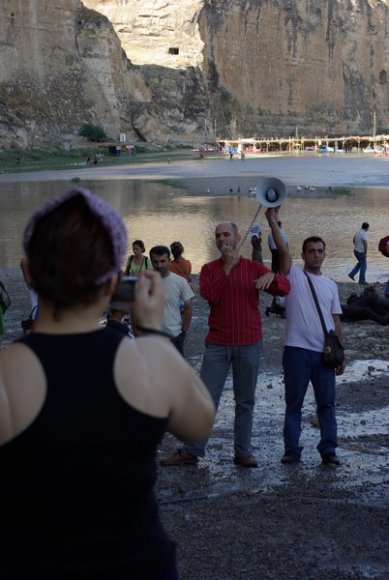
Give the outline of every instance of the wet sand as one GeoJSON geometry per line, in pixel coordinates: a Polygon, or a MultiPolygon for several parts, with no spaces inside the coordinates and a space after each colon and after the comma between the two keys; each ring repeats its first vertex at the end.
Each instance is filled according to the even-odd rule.
{"type": "MultiPolygon", "coordinates": [[[[389,405],[389,358],[388,327],[365,321],[343,324],[348,368],[343,376],[337,379],[337,410],[340,468],[323,467],[316,449],[319,439],[312,389],[309,389],[304,406],[302,428],[303,460],[298,466],[284,466],[279,462],[283,452],[282,435],[284,408],[284,394],[281,359],[285,321],[278,317],[264,315],[271,298],[263,294],[261,308],[264,333],[261,367],[258,380],[253,433],[253,450],[259,464],[258,469],[246,470],[233,465],[233,417],[234,403],[230,376],[227,381],[205,457],[194,467],[159,467],[157,488],[163,520],[171,534],[178,542],[179,567],[184,580],[242,580],[309,580],[359,580],[364,578],[389,579],[389,405]]],[[[196,368],[200,367],[209,309],[201,298],[196,298],[193,325],[187,336],[187,357],[196,368]]],[[[173,451],[180,445],[174,437],[166,435],[158,455],[160,459],[173,451]]],[[[356,289],[355,283],[338,284],[342,302],[356,289]]]]}
{"type": "Polygon", "coordinates": [[[172,154],[170,163],[164,162],[139,163],[135,162],[125,165],[110,167],[78,167],[74,169],[0,174],[0,185],[12,182],[69,180],[77,179],[86,180],[139,179],[143,180],[156,179],[182,180],[193,179],[205,180],[205,185],[208,179],[223,178],[228,182],[234,179],[246,184],[255,184],[259,177],[264,176],[279,177],[289,186],[344,187],[376,187],[389,188],[389,157],[375,157],[368,154],[324,154],[300,154],[280,156],[262,154],[254,157],[247,157],[243,162],[239,159],[228,159],[180,160],[172,154]]]}
{"type": "MultiPolygon", "coordinates": [[[[258,382],[253,437],[254,453],[259,463],[258,469],[247,470],[233,466],[232,431],[234,402],[230,379],[228,379],[206,455],[196,467],[174,468],[158,468],[157,495],[163,520],[170,534],[178,543],[178,561],[182,580],[260,580],[264,579],[279,580],[336,580],[385,579],[389,577],[389,435],[389,362],[388,328],[368,321],[343,324],[348,370],[337,382],[337,412],[339,435],[339,456],[343,464],[337,469],[322,467],[316,448],[319,434],[315,420],[315,405],[310,388],[304,405],[302,441],[304,445],[303,461],[297,466],[281,466],[284,401],[281,362],[284,319],[264,314],[270,298],[264,294],[261,305],[264,332],[262,361],[258,382]]],[[[14,269],[0,272],[14,301],[5,318],[7,333],[3,341],[3,347],[20,334],[20,321],[29,313],[29,299],[19,271],[14,269]]],[[[208,306],[198,295],[198,278],[194,277],[195,298],[193,323],[186,340],[187,359],[196,369],[200,367],[208,316],[208,306]]],[[[158,459],[173,451],[180,443],[169,434],[164,439],[158,453],[158,459]]],[[[341,301],[345,300],[358,286],[351,283],[339,283],[341,301]]]]}

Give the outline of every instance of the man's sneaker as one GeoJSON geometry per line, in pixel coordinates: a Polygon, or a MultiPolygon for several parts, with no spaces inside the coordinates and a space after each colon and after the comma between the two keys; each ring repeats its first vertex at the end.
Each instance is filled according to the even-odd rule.
{"type": "Polygon", "coordinates": [[[258,465],[257,461],[251,456],[250,456],[239,455],[234,457],[234,464],[242,467],[251,468],[256,468],[258,465]]]}
{"type": "Polygon", "coordinates": [[[322,463],[325,465],[336,466],[340,465],[340,461],[336,454],[334,453],[328,453],[322,455],[322,463]]]}
{"type": "Polygon", "coordinates": [[[198,457],[190,453],[184,448],[181,448],[176,450],[173,454],[160,461],[160,466],[173,466],[192,465],[196,465],[198,461],[198,457]]]}
{"type": "Polygon", "coordinates": [[[348,273],[348,277],[352,280],[355,281],[355,279],[353,275],[349,274],[348,273]]]}
{"type": "Polygon", "coordinates": [[[301,456],[296,453],[291,451],[287,451],[283,456],[281,459],[281,463],[284,464],[296,464],[300,462],[300,457],[301,456]]]}

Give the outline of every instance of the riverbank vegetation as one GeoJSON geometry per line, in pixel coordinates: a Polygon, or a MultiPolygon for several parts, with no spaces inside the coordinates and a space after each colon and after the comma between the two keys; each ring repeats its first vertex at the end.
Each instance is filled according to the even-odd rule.
{"type": "Polygon", "coordinates": [[[160,147],[156,146],[152,147],[136,145],[131,149],[117,153],[109,144],[98,144],[88,143],[84,146],[75,147],[68,150],[58,149],[45,149],[36,147],[32,149],[18,150],[0,150],[0,173],[22,173],[28,171],[38,171],[54,169],[73,169],[77,167],[84,167],[88,165],[113,166],[154,161],[166,162],[198,158],[198,153],[189,146],[174,148],[168,146],[160,147]]]}

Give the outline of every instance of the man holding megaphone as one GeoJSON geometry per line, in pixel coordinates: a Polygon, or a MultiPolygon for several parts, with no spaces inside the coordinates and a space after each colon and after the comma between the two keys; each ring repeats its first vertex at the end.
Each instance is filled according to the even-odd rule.
{"type": "MultiPolygon", "coordinates": [[[[205,342],[205,351],[200,375],[210,393],[217,409],[229,370],[232,368],[235,409],[234,434],[234,463],[241,467],[257,467],[257,462],[252,453],[251,443],[256,384],[259,365],[262,334],[261,319],[259,308],[259,291],[265,291],[274,296],[286,296],[291,288],[287,278],[274,273],[262,264],[242,257],[239,252],[241,239],[236,223],[222,222],[215,229],[215,241],[220,254],[219,258],[204,265],[200,274],[200,294],[210,304],[209,329],[205,342]]],[[[198,462],[198,458],[204,456],[207,440],[195,445],[186,445],[160,463],[165,466],[180,465],[193,465],[198,462]]]]}

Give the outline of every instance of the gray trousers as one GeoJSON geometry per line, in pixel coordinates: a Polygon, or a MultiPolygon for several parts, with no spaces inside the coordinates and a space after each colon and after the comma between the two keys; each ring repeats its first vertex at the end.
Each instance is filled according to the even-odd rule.
{"type": "MultiPolygon", "coordinates": [[[[236,456],[243,455],[252,455],[251,442],[253,422],[253,415],[255,400],[255,394],[260,357],[261,341],[254,344],[243,346],[223,346],[210,343],[206,344],[200,376],[207,388],[217,409],[229,370],[232,369],[233,386],[235,405],[234,434],[234,451],[236,456]]],[[[208,439],[194,445],[184,445],[191,454],[198,456],[204,456],[208,439]]]]}

